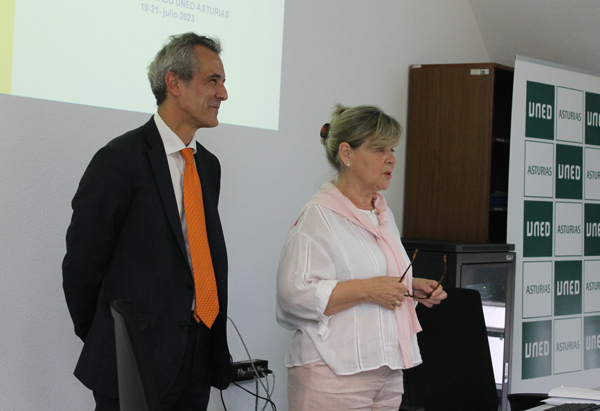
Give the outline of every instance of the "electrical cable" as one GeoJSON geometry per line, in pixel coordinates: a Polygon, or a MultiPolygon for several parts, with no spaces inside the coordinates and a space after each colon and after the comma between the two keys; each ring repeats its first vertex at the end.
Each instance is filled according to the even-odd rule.
{"type": "MultiPolygon", "coordinates": [[[[257,395],[259,392],[258,379],[255,375],[254,379],[255,381],[255,388],[257,395]]],[[[255,398],[255,411],[258,411],[258,394],[255,398]]]]}
{"type": "MultiPolygon", "coordinates": [[[[272,409],[275,411],[276,407],[275,403],[272,401],[271,397],[272,391],[270,394],[268,389],[262,381],[260,377],[260,373],[257,370],[251,355],[245,343],[241,334],[234,321],[229,316],[227,317],[235,329],[242,343],[255,374],[255,378],[262,386],[266,393],[267,398],[262,397],[258,395],[258,385],[257,388],[257,392],[253,393],[234,382],[233,384],[254,396],[256,396],[258,402],[259,398],[264,400],[271,404],[272,409]]],[[[265,369],[265,376],[268,382],[268,376],[265,369]]],[[[273,381],[275,382],[275,375],[273,372],[273,381]]],[[[273,384],[273,391],[275,384],[274,382],[273,384]]],[[[256,401],[256,410],[258,405],[256,401]]],[[[224,406],[223,398],[221,397],[224,406]]],[[[222,390],[221,393],[222,396],[222,390]]]]}
{"type": "Polygon", "coordinates": [[[224,410],[224,411],[228,411],[226,406],[225,405],[224,399],[223,396],[223,390],[220,390],[220,394],[221,400],[224,410]]]}
{"type": "MultiPolygon", "coordinates": [[[[272,395],[274,391],[275,385],[275,376],[273,373],[273,387],[271,390],[270,395],[272,395]]],[[[265,373],[265,377],[267,389],[269,389],[269,383],[268,374],[265,373]]],[[[266,408],[268,404],[266,401],[261,411],[265,411],[266,408]]]]}
{"type": "Polygon", "coordinates": [[[271,408],[275,411],[277,410],[275,403],[271,400],[270,399],[256,394],[238,384],[237,382],[231,383],[249,394],[255,396],[260,399],[267,401],[271,406],[271,408]]]}

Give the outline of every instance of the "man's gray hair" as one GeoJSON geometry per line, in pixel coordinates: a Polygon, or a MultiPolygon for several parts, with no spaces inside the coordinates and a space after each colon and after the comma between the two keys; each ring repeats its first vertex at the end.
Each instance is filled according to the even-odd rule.
{"type": "Polygon", "coordinates": [[[165,81],[166,74],[171,70],[189,86],[193,78],[194,74],[200,70],[200,65],[194,51],[195,46],[201,46],[205,47],[219,55],[222,51],[219,39],[205,36],[200,36],[192,32],[182,34],[169,36],[169,40],[157,54],[152,62],[148,67],[148,76],[151,86],[152,91],[156,99],[158,107],[166,100],[167,94],[167,87],[165,81]]]}

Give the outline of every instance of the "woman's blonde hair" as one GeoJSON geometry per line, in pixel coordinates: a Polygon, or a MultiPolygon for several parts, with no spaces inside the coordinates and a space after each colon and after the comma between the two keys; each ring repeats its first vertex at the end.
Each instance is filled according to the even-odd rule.
{"type": "Polygon", "coordinates": [[[364,105],[353,107],[348,107],[338,104],[334,108],[330,123],[326,123],[321,130],[321,142],[324,146],[329,163],[339,172],[343,166],[339,157],[339,147],[341,143],[346,142],[354,149],[360,146],[367,141],[370,147],[378,148],[393,147],[397,145],[402,133],[401,125],[392,117],[387,115],[379,108],[375,106],[364,105]]]}

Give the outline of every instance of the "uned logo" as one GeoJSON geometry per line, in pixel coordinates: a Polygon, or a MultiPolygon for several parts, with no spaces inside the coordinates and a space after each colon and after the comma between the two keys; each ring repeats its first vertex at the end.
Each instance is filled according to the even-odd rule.
{"type": "Polygon", "coordinates": [[[538,342],[531,342],[525,343],[525,358],[533,358],[546,356],[550,356],[550,341],[540,341],[538,342]]]}
{"type": "Polygon", "coordinates": [[[529,81],[527,83],[526,97],[527,103],[526,108],[527,112],[526,121],[526,137],[540,138],[550,140],[554,140],[554,126],[555,86],[529,81]]]}
{"type": "Polygon", "coordinates": [[[554,316],[581,314],[582,310],[582,294],[581,290],[582,278],[582,260],[573,260],[571,261],[555,261],[555,285],[554,312],[554,316]]]}
{"type": "Polygon", "coordinates": [[[523,246],[523,253],[524,257],[529,257],[552,256],[553,210],[553,202],[537,201],[524,201],[524,208],[523,246]]]}
{"type": "Polygon", "coordinates": [[[589,316],[584,318],[584,370],[600,368],[600,316],[589,316]]]}
{"type": "Polygon", "coordinates": [[[584,206],[585,234],[584,241],[584,256],[600,256],[600,204],[586,203],[584,206]]]}
{"type": "Polygon", "coordinates": [[[527,227],[526,232],[527,237],[549,237],[551,234],[551,226],[550,222],[546,221],[527,221],[526,223],[527,227]]]}
{"type": "Polygon", "coordinates": [[[536,103],[528,100],[528,117],[538,118],[552,120],[552,113],[553,109],[552,105],[548,104],[536,103]]]}
{"type": "Polygon", "coordinates": [[[600,145],[600,94],[585,92],[585,115],[586,119],[585,126],[585,140],[586,144],[600,145]]]}
{"type": "Polygon", "coordinates": [[[551,375],[552,357],[552,342],[551,335],[552,329],[551,320],[544,321],[524,322],[522,325],[522,379],[528,379],[541,377],[551,375]]]}
{"type": "Polygon", "coordinates": [[[579,295],[581,291],[581,285],[580,281],[576,280],[566,280],[564,281],[557,281],[556,286],[556,295],[559,296],[575,295],[579,295]]]}
{"type": "Polygon", "coordinates": [[[567,199],[582,199],[583,191],[582,169],[583,167],[583,148],[580,146],[557,144],[556,147],[556,198],[567,199]]]}

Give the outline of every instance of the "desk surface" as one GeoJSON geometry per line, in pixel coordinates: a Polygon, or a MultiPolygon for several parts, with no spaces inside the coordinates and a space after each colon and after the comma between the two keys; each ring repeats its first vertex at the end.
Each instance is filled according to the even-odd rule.
{"type": "MultiPolygon", "coordinates": [[[[549,409],[557,405],[544,404],[530,409],[526,411],[541,411],[549,409]]],[[[599,387],[591,389],[594,391],[600,391],[600,387],[599,387]]],[[[592,402],[594,401],[590,401],[588,402],[592,402]]]]}
{"type": "Polygon", "coordinates": [[[552,405],[546,404],[544,405],[536,406],[536,407],[526,410],[529,411],[538,411],[547,410],[551,408],[556,406],[557,405],[552,405]]]}

